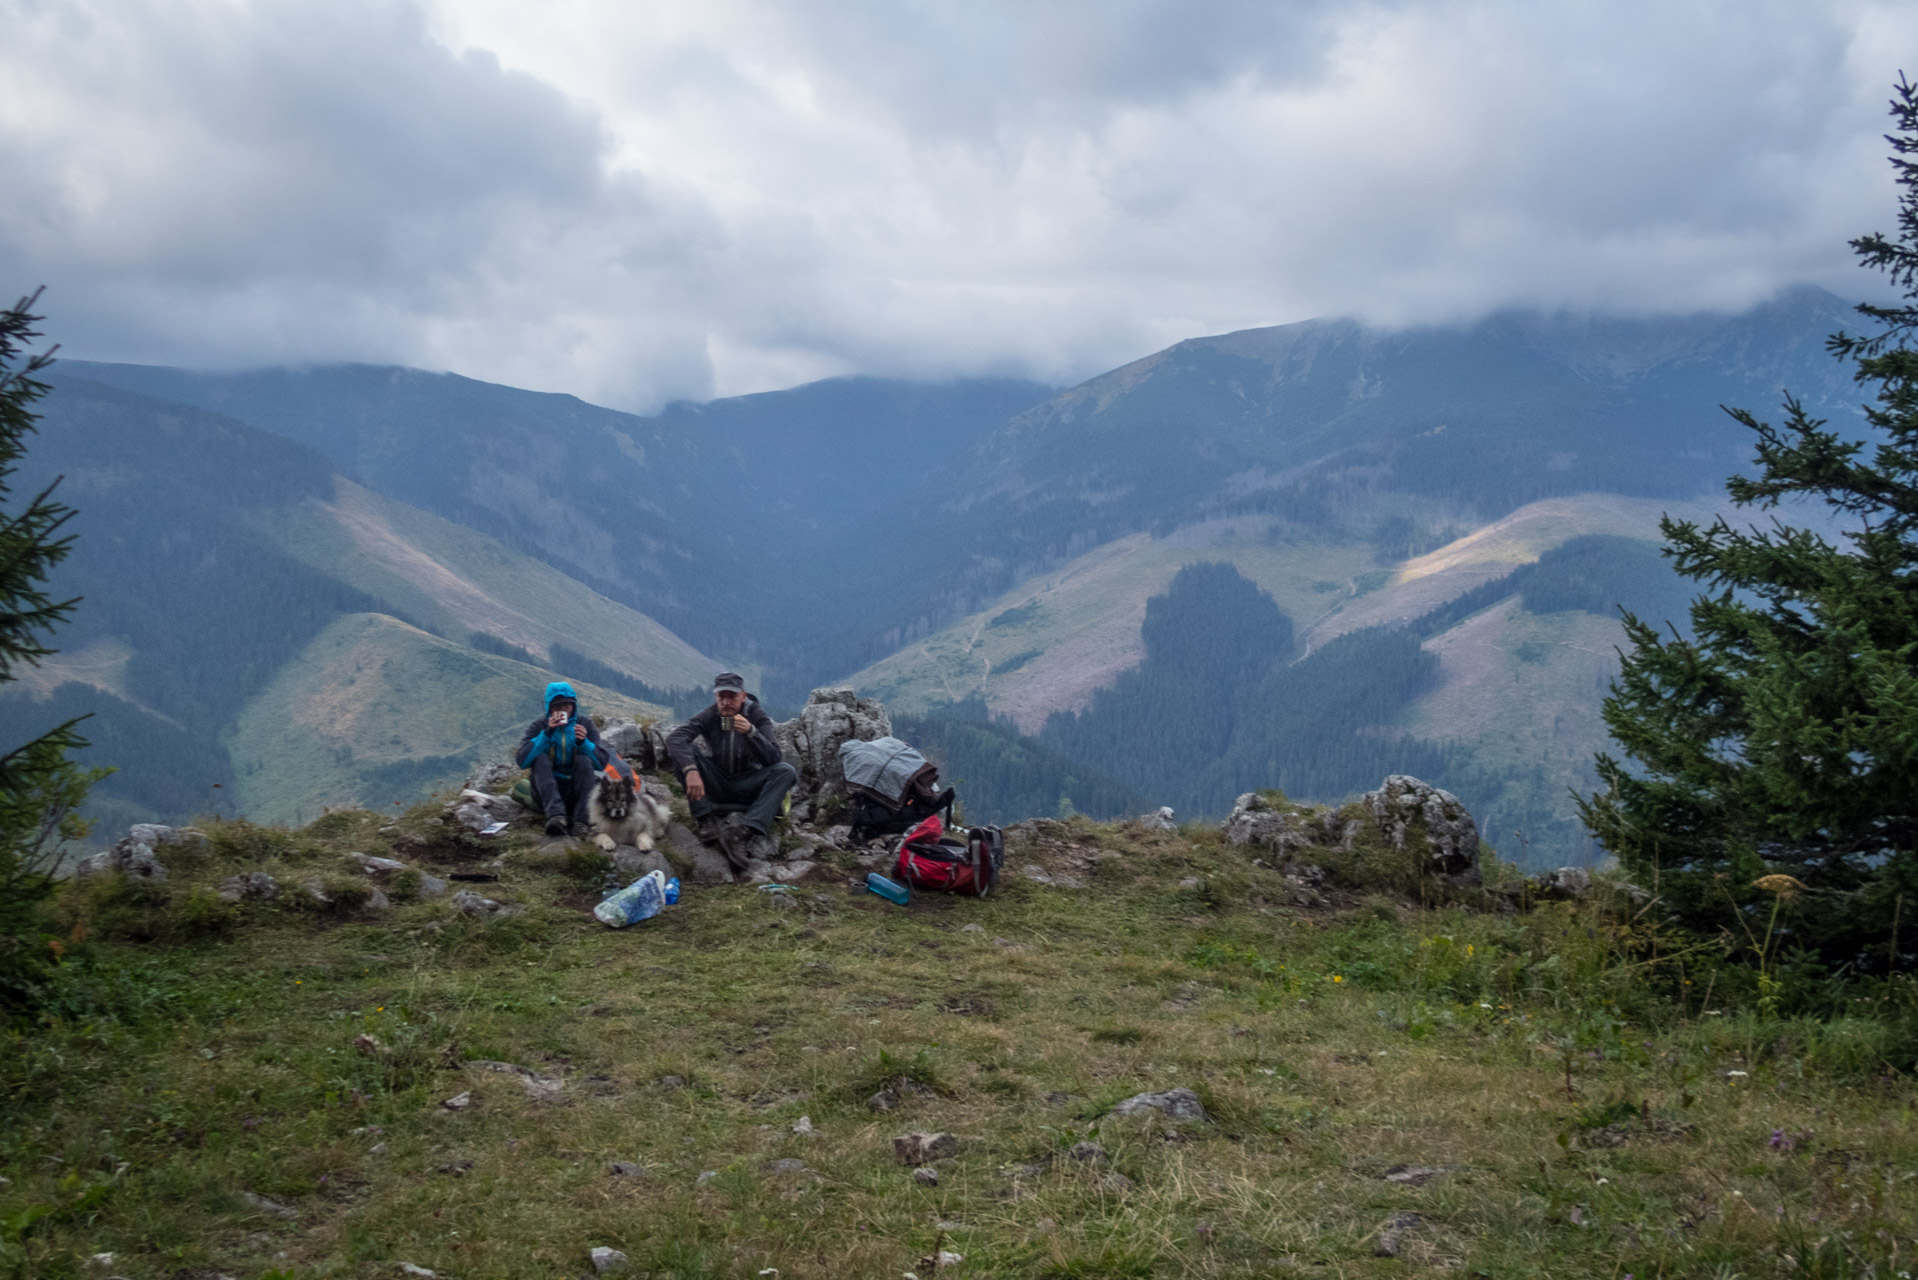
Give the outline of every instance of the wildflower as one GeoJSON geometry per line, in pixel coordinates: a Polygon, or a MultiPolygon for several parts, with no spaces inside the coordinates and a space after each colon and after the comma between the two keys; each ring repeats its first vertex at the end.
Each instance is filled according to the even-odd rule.
{"type": "Polygon", "coordinates": [[[1768,1145],[1774,1150],[1791,1151],[1796,1145],[1793,1139],[1787,1135],[1781,1127],[1773,1130],[1770,1136],[1768,1145]]]}
{"type": "Polygon", "coordinates": [[[1342,983],[1342,975],[1333,975],[1332,980],[1335,984],[1342,983]]]}
{"type": "Polygon", "coordinates": [[[1752,882],[1752,886],[1788,899],[1807,889],[1805,885],[1790,875],[1782,874],[1771,874],[1761,877],[1752,882]]]}
{"type": "Polygon", "coordinates": [[[1472,957],[1475,949],[1473,944],[1468,943],[1465,949],[1465,953],[1468,958],[1472,957]]]}

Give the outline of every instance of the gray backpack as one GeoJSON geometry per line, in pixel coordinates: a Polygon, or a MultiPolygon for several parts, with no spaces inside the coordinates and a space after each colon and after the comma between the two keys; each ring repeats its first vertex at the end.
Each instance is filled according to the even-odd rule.
{"type": "Polygon", "coordinates": [[[948,824],[955,793],[951,788],[939,790],[937,769],[917,749],[897,738],[885,737],[870,741],[850,740],[840,746],[839,757],[853,805],[852,839],[857,842],[879,835],[902,833],[940,810],[945,810],[948,824]]]}

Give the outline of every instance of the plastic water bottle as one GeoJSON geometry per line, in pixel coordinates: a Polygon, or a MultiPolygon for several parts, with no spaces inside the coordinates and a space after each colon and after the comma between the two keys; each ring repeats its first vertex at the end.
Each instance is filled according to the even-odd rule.
{"type": "Polygon", "coordinates": [[[680,881],[676,876],[667,880],[664,891],[664,901],[667,906],[676,905],[680,898],[680,881]]]}
{"type": "Polygon", "coordinates": [[[620,928],[651,918],[659,913],[666,904],[667,881],[662,871],[654,870],[606,898],[595,907],[593,915],[609,927],[620,928]]]}
{"type": "Polygon", "coordinates": [[[869,891],[899,905],[906,905],[910,900],[910,889],[876,872],[870,872],[866,879],[866,886],[869,891]]]}

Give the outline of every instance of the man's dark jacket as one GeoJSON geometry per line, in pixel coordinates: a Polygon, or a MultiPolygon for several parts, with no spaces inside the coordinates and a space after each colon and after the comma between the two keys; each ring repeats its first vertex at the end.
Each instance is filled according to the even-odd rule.
{"type": "Polygon", "coordinates": [[[720,726],[721,718],[716,704],[701,710],[673,731],[666,740],[667,751],[681,777],[695,767],[696,743],[703,740],[709,749],[708,766],[722,775],[732,777],[780,763],[784,757],[772,731],[772,723],[756,698],[748,696],[741,711],[754,727],[750,736],[720,726]]]}

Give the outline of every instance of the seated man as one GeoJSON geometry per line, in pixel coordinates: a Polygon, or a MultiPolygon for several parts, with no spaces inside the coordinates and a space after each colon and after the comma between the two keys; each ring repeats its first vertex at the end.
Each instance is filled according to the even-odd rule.
{"type": "Polygon", "coordinates": [[[784,761],[766,712],[745,691],[742,676],[727,671],[714,678],[714,704],[697,713],[667,736],[667,751],[682,779],[692,816],[698,820],[701,840],[717,845],[736,869],[743,869],[746,859],[714,812],[714,804],[746,805],[743,825],[766,836],[784,798],[797,779],[797,770],[784,761]]]}
{"type": "Polygon", "coordinates": [[[547,818],[546,833],[550,836],[570,835],[579,839],[588,834],[588,803],[602,767],[617,756],[600,743],[598,730],[589,718],[578,714],[578,697],[569,682],[557,681],[547,685],[545,695],[546,715],[533,721],[522,738],[514,757],[517,766],[530,770],[532,788],[547,818]]]}

